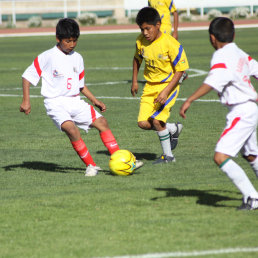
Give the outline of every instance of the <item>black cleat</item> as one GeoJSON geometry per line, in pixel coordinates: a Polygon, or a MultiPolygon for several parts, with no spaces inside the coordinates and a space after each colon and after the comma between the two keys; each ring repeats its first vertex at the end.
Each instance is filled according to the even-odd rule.
{"type": "Polygon", "coordinates": [[[157,160],[152,163],[153,164],[165,164],[171,162],[175,162],[175,158],[170,156],[165,156],[167,155],[162,154],[157,160]]]}

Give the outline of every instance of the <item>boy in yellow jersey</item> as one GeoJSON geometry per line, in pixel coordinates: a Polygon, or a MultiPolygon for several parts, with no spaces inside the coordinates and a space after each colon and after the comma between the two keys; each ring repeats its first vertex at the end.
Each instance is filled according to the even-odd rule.
{"type": "Polygon", "coordinates": [[[160,30],[161,32],[170,34],[172,30],[172,25],[170,15],[172,12],[173,16],[173,31],[172,36],[176,39],[178,39],[178,15],[177,10],[174,3],[174,0],[148,0],[148,2],[149,6],[155,8],[159,13],[161,20],[161,25],[160,30]]]}
{"type": "Polygon", "coordinates": [[[131,92],[134,97],[138,90],[138,84],[137,80],[139,69],[144,58],[145,66],[144,75],[146,82],[141,99],[138,120],[138,126],[145,130],[155,130],[159,137],[163,152],[160,158],[153,163],[166,163],[176,161],[171,151],[176,147],[179,134],[182,129],[182,123],[165,123],[170,115],[170,111],[175,102],[179,92],[179,80],[185,70],[189,68],[187,57],[181,44],[169,34],[165,34],[160,31],[161,21],[158,11],[151,7],[145,7],[139,11],[136,21],[141,30],[141,34],[137,37],[135,55],[133,61],[133,74],[131,92]]]}
{"type": "MultiPolygon", "coordinates": [[[[148,4],[149,6],[154,8],[158,11],[161,18],[161,25],[160,30],[161,32],[171,34],[171,31],[173,37],[178,40],[178,15],[176,7],[174,3],[174,0],[148,0],[148,4]],[[172,25],[170,15],[173,14],[173,33],[172,30],[172,25]]],[[[185,71],[179,81],[181,85],[183,81],[188,78],[188,75],[185,71]]]]}

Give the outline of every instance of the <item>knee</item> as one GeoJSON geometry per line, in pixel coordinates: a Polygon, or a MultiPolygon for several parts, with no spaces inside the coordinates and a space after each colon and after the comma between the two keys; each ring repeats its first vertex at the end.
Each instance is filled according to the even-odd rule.
{"type": "Polygon", "coordinates": [[[152,126],[149,121],[139,121],[138,123],[138,127],[145,130],[149,130],[153,127],[152,126]]]}
{"type": "Polygon", "coordinates": [[[75,141],[79,139],[80,139],[80,132],[78,128],[76,127],[74,123],[70,121],[65,121],[67,122],[64,122],[61,126],[62,131],[64,131],[68,137],[69,137],[71,141],[75,141]]]}
{"type": "Polygon", "coordinates": [[[154,119],[153,122],[153,127],[154,127],[156,131],[161,131],[165,129],[165,123],[162,121],[154,119]]]}
{"type": "Polygon", "coordinates": [[[215,163],[219,166],[226,160],[230,157],[229,156],[225,154],[217,152],[214,154],[214,158],[213,159],[215,163]]]}
{"type": "Polygon", "coordinates": [[[256,155],[252,155],[244,156],[243,154],[243,158],[247,160],[248,162],[252,162],[258,157],[256,155]]]}
{"type": "Polygon", "coordinates": [[[109,129],[109,126],[107,120],[106,121],[105,117],[102,116],[102,117],[97,118],[91,125],[91,127],[93,127],[100,131],[100,132],[105,131],[109,129]]]}

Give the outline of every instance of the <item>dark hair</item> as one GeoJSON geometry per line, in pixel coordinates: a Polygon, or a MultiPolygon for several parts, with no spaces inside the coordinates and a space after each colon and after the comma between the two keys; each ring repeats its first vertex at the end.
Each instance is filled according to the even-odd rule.
{"type": "Polygon", "coordinates": [[[80,34],[80,31],[79,26],[75,20],[68,18],[62,18],[64,19],[60,19],[56,27],[56,37],[60,40],[64,39],[65,38],[79,38],[80,34]]]}
{"type": "Polygon", "coordinates": [[[136,19],[136,23],[140,26],[144,23],[150,24],[151,25],[155,25],[159,22],[161,22],[161,19],[159,14],[157,10],[151,7],[143,7],[138,13],[136,19]]]}
{"type": "Polygon", "coordinates": [[[233,41],[235,32],[234,25],[234,24],[231,19],[224,17],[217,17],[211,21],[209,28],[209,33],[214,35],[217,40],[224,43],[229,43],[233,41]]]}

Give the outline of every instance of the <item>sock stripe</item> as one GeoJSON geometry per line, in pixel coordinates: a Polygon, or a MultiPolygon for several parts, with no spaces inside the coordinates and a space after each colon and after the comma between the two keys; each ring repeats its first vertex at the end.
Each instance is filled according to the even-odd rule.
{"type": "Polygon", "coordinates": [[[160,140],[160,141],[164,141],[170,139],[170,135],[168,133],[167,135],[161,136],[159,136],[160,140]]]}
{"type": "Polygon", "coordinates": [[[218,166],[220,167],[218,168],[221,168],[230,160],[232,159],[228,158],[218,166]]]}

